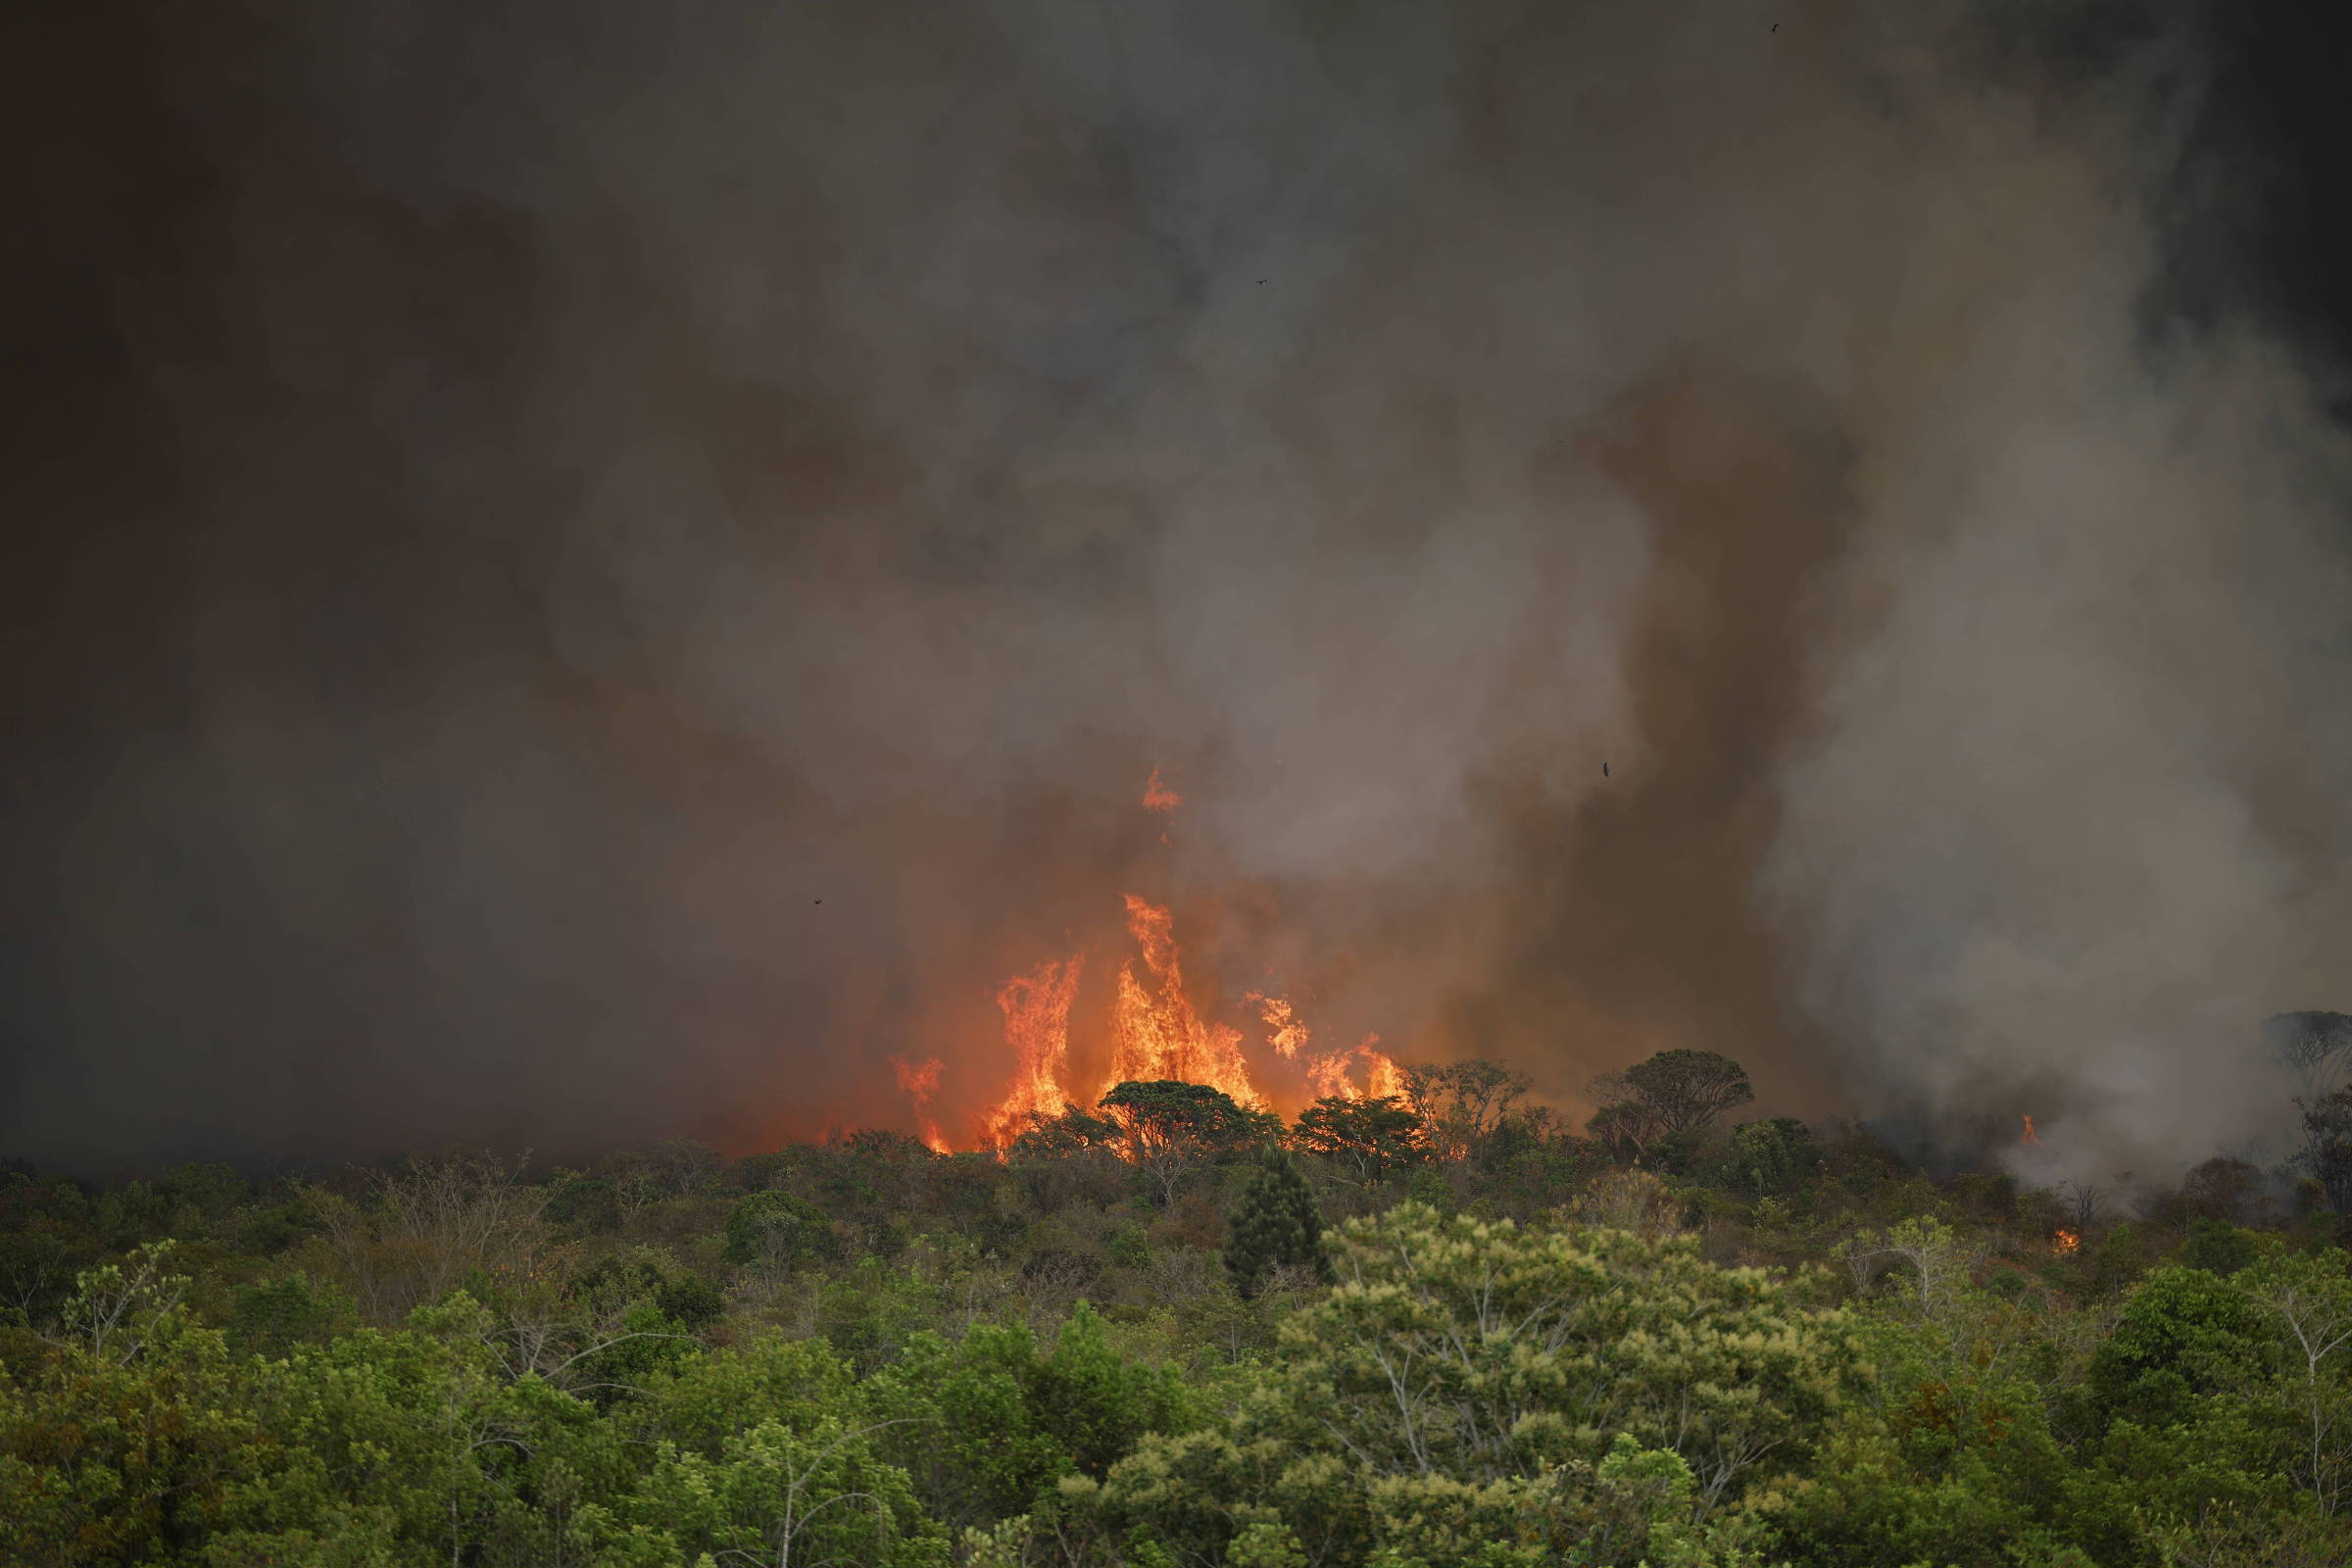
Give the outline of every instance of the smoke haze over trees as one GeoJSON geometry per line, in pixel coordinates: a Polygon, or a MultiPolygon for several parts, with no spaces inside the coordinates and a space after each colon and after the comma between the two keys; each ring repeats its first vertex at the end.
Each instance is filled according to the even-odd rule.
{"type": "Polygon", "coordinates": [[[688,1131],[734,1147],[906,1116],[889,1058],[943,1059],[943,1102],[1002,1091],[997,985],[1119,924],[1119,892],[1141,885],[1200,931],[1200,982],[1239,996],[1262,962],[1315,993],[1334,1039],[1375,1030],[1411,1059],[1500,1058],[1554,1101],[1659,1050],[1723,1053],[1752,1072],[1759,1112],[1890,1114],[1936,1140],[2032,1111],[2052,1157],[2154,1172],[2288,1133],[2259,1018],[2347,1002],[2352,870],[2352,544],[2344,525],[2345,199],[2315,184],[2328,36],[2183,6],[1902,5],[1212,4],[469,5],[123,9],[11,22],[13,145],[28,171],[0,275],[13,309],[1,510],[23,536],[0,589],[9,740],[0,847],[0,1152],[91,1170],[179,1155],[332,1159],[468,1139],[560,1153],[688,1131]],[[1134,804],[1154,767],[1186,800],[1173,825],[1134,804]]]}

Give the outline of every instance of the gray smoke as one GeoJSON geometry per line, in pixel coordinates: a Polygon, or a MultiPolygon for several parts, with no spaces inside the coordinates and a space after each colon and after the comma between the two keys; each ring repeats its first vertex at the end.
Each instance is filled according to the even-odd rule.
{"type": "Polygon", "coordinates": [[[0,1141],[37,1157],[91,1161],[208,1150],[336,1155],[466,1137],[568,1148],[688,1130],[740,1142],[903,1113],[887,1058],[943,1055],[946,1104],[997,1094],[996,984],[1118,927],[1120,891],[1172,899],[1204,987],[1287,987],[1333,1038],[1377,1029],[1397,1054],[1503,1054],[1570,1103],[1590,1076],[1669,1043],[1724,1050],[1755,1067],[1770,1108],[2038,1116],[2048,1146],[2140,1165],[2258,1134],[2280,1102],[2250,1060],[2262,1012],[2321,1004],[2343,939],[2341,442],[2291,367],[2232,318],[2190,329],[2149,305],[2174,237],[2154,215],[2194,106],[2198,38],[2181,24],[2087,62],[1980,7],[1167,4],[716,4],[676,11],[571,3],[172,21],[152,44],[148,181],[106,257],[111,342],[74,422],[103,451],[31,499],[65,548],[24,604],[44,632],[43,716],[12,796],[9,1037],[23,1046],[0,1141]],[[1167,829],[1136,803],[1152,766],[1188,799],[1167,829]]]}

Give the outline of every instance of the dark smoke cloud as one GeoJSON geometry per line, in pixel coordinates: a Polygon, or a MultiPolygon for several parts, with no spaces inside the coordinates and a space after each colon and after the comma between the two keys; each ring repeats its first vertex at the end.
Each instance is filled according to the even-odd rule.
{"type": "Polygon", "coordinates": [[[2152,1165],[2264,1133],[2277,1096],[2242,1060],[2262,1012],[2328,1004],[2345,931],[2343,443],[2314,377],[2245,290],[2254,264],[2205,228],[2247,208],[2213,108],[2231,57],[2186,11],[2063,34],[1985,7],[1185,4],[720,4],[179,9],[47,41],[64,62],[14,139],[41,149],[10,292],[25,312],[8,510],[31,534],[10,596],[5,1148],[84,1167],[190,1153],[339,1158],[462,1138],[569,1152],[687,1130],[737,1142],[904,1114],[887,1058],[945,1055],[944,1101],[993,1095],[996,983],[1115,927],[1122,888],[1175,899],[1203,983],[1314,991],[1318,1024],[1414,1052],[1505,1054],[1570,1102],[1591,1075],[1668,1043],[1723,1049],[1755,1066],[1772,1109],[1905,1111],[1940,1133],[2030,1108],[2069,1158],[2152,1165]],[[1153,765],[1188,796],[1165,848],[1136,797],[1153,765]]]}

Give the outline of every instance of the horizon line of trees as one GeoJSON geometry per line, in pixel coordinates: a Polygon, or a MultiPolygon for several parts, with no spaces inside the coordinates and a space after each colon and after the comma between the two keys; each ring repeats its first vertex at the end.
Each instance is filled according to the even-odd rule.
{"type": "Polygon", "coordinates": [[[1664,1053],[1606,1080],[1581,1133],[1526,1102],[1527,1080],[1492,1062],[1417,1067],[1390,1100],[1318,1102],[1285,1124],[1196,1084],[1122,1083],[1093,1108],[1036,1120],[1005,1152],[941,1155],[906,1135],[870,1130],[732,1158],[686,1139],[544,1172],[482,1154],[418,1155],[398,1169],[252,1182],[219,1165],[97,1188],[12,1167],[0,1180],[0,1563],[119,1568],[693,1568],[749,1562],[998,1568],[2317,1568],[2352,1559],[2352,1286],[2342,1210],[2313,1173],[2287,1201],[2252,1164],[2214,1158],[2123,1216],[2097,1193],[2034,1190],[1999,1172],[1931,1178],[1856,1125],[1729,1117],[1753,1097],[1736,1061],[1664,1053]]]}

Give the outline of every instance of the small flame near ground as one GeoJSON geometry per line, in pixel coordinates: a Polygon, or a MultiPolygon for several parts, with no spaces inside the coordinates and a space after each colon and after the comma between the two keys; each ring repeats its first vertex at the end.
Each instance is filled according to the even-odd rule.
{"type": "MultiPolygon", "coordinates": [[[[1027,1129],[1031,1115],[1053,1117],[1074,1106],[1092,1107],[1118,1081],[1177,1080],[1213,1086],[1247,1108],[1271,1109],[1271,1101],[1245,1058],[1243,1031],[1200,1014],[1187,990],[1171,908],[1130,892],[1121,896],[1135,953],[1118,963],[1110,1011],[1108,1069],[1100,1083],[1080,1085],[1072,1059],[1070,1025],[1089,956],[1084,951],[1046,960],[1006,981],[997,994],[1011,1075],[1003,1096],[980,1114],[975,1132],[982,1147],[1004,1148],[1027,1129]]],[[[1378,1098],[1401,1092],[1402,1075],[1372,1033],[1348,1049],[1318,1050],[1313,1031],[1288,998],[1252,991],[1245,999],[1268,1030],[1266,1045],[1282,1062],[1295,1064],[1310,1098],[1378,1098]]],[[[912,1102],[925,1143],[944,1152],[951,1147],[931,1113],[943,1063],[891,1058],[901,1088],[912,1102]]],[[[1183,803],[1152,769],[1141,801],[1145,808],[1166,814],[1183,803]]]]}
{"type": "Polygon", "coordinates": [[[2033,1117],[2029,1114],[2023,1114],[2023,1131],[2020,1143],[2026,1147],[2040,1147],[2040,1141],[2036,1134],[2033,1117]]]}
{"type": "Polygon", "coordinates": [[[921,1140],[937,1152],[950,1152],[950,1145],[928,1109],[937,1092],[944,1063],[936,1056],[916,1062],[895,1054],[889,1060],[900,1087],[914,1103],[921,1140]]]}
{"type": "Polygon", "coordinates": [[[2052,1244],[2052,1250],[2055,1255],[2062,1257],[2071,1256],[2078,1251],[2081,1242],[2080,1234],[2077,1230],[2061,1228],[2054,1233],[2052,1244]]]}

